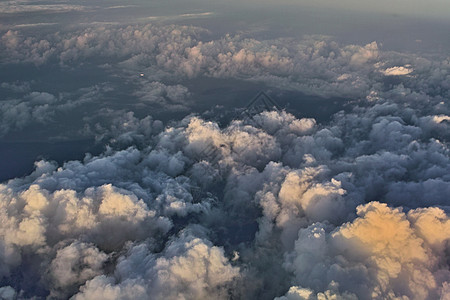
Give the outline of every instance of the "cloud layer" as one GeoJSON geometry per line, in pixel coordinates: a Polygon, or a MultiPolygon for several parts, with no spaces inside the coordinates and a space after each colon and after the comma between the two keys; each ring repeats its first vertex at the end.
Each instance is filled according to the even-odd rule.
{"type": "Polygon", "coordinates": [[[375,42],[364,45],[342,45],[327,37],[307,36],[300,40],[285,38],[262,40],[239,34],[212,38],[207,30],[194,26],[140,24],[125,26],[100,25],[36,37],[22,35],[18,29],[1,33],[0,58],[6,66],[31,64],[42,67],[52,65],[73,70],[88,62],[135,87],[129,94],[137,99],[132,107],[107,102],[108,95],[122,91],[110,82],[60,92],[37,90],[35,82],[15,81],[1,83],[2,91],[7,91],[9,97],[0,102],[0,136],[22,131],[32,124],[47,124],[81,110],[79,135],[94,136],[108,147],[100,154],[59,164],[44,160],[36,161],[33,173],[0,184],[0,296],[7,299],[49,298],[66,299],[375,299],[446,299],[450,293],[450,274],[448,266],[450,227],[448,199],[450,194],[449,110],[450,66],[448,58],[432,59],[386,51],[375,42]],[[141,107],[164,107],[173,112],[188,108],[196,94],[187,87],[190,81],[206,77],[258,82],[282,91],[295,91],[325,97],[346,97],[351,103],[323,124],[312,118],[302,118],[285,111],[266,111],[253,116],[239,115],[225,125],[195,114],[163,125],[156,115],[138,116],[141,107]]]}
{"type": "Polygon", "coordinates": [[[145,146],[140,150],[132,147],[121,150],[110,150],[97,157],[88,156],[82,161],[67,162],[62,168],[46,161],[36,162],[36,170],[26,178],[12,180],[1,185],[2,251],[1,274],[6,287],[3,292],[29,297],[33,295],[90,299],[100,294],[109,299],[177,298],[196,299],[240,297],[276,297],[311,299],[335,296],[345,299],[374,297],[431,299],[446,295],[448,288],[447,256],[450,225],[447,206],[450,166],[447,143],[438,141],[439,129],[428,130],[420,111],[398,109],[401,104],[382,101],[341,114],[328,126],[319,125],[312,119],[298,119],[285,112],[264,112],[250,119],[236,120],[224,128],[197,117],[190,117],[159,132],[137,132],[139,127],[133,127],[127,136],[145,146]],[[146,137],[143,143],[140,134],[146,137]]]}
{"type": "MultiPolygon", "coordinates": [[[[305,36],[301,39],[283,38],[264,40],[253,38],[247,34],[226,35],[213,38],[211,33],[201,27],[157,24],[112,25],[104,24],[97,25],[91,24],[69,32],[48,33],[32,36],[21,30],[8,30],[1,33],[0,59],[7,66],[30,64],[38,66],[50,66],[57,62],[64,68],[80,69],[89,62],[111,79],[120,78],[127,86],[108,85],[108,89],[130,89],[128,95],[136,113],[143,107],[155,109],[163,107],[169,110],[187,111],[195,105],[195,95],[187,86],[188,81],[207,77],[221,79],[235,79],[262,84],[284,91],[296,91],[306,94],[330,98],[365,99],[391,99],[397,101],[420,102],[425,109],[438,115],[448,115],[448,106],[442,105],[449,96],[450,80],[450,65],[447,57],[429,59],[413,54],[385,51],[375,42],[364,45],[341,45],[328,36],[305,36]]],[[[1,89],[16,93],[3,101],[0,111],[3,121],[1,135],[24,128],[25,124],[37,123],[52,119],[51,114],[67,101],[73,100],[68,97],[59,102],[55,101],[35,103],[33,95],[47,93],[59,98],[54,91],[46,90],[27,82],[1,82],[1,89]],[[26,111],[31,107],[35,110],[44,110],[39,119],[26,111]],[[25,93],[20,91],[26,85],[30,86],[25,93]]],[[[117,107],[102,101],[98,95],[98,104],[117,107]]],[[[75,90],[64,90],[65,94],[78,92],[75,90]]],[[[81,88],[88,89],[93,85],[86,85],[81,88]]],[[[106,82],[97,82],[98,87],[106,82]]]]}

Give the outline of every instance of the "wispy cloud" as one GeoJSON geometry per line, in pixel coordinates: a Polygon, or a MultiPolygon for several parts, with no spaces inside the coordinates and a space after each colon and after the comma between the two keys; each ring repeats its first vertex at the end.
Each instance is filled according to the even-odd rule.
{"type": "Polygon", "coordinates": [[[175,15],[154,16],[144,17],[146,18],[141,18],[141,20],[163,21],[171,21],[179,19],[192,19],[199,18],[210,17],[214,15],[214,12],[205,12],[201,13],[190,13],[175,15]]]}

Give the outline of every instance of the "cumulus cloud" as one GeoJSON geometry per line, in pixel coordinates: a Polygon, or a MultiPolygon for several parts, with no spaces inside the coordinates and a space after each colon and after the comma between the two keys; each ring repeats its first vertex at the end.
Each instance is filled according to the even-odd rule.
{"type": "Polygon", "coordinates": [[[93,25],[75,32],[37,37],[22,36],[18,30],[10,30],[2,34],[2,60],[9,62],[26,62],[42,65],[54,59],[65,65],[73,65],[87,59],[107,60],[109,65],[117,65],[127,73],[136,75],[144,71],[150,83],[154,84],[168,78],[176,78],[177,81],[205,76],[216,78],[235,78],[260,82],[280,88],[328,97],[346,97],[357,98],[369,96],[371,93],[386,94],[386,76],[402,76],[402,84],[407,89],[420,90],[430,95],[448,95],[449,79],[449,65],[446,59],[433,61],[416,55],[406,55],[402,53],[383,50],[376,41],[365,45],[342,45],[334,41],[330,37],[316,36],[305,36],[301,39],[283,38],[268,40],[260,40],[240,35],[227,35],[212,39],[207,30],[198,27],[155,24],[133,25],[126,26],[102,24],[97,26],[93,25]],[[415,76],[404,76],[413,73],[415,76]]]}
{"type": "MultiPolygon", "coordinates": [[[[438,297],[448,276],[448,270],[442,267],[442,262],[427,240],[422,238],[419,227],[415,226],[415,217],[431,219],[426,226],[432,226],[437,230],[448,223],[448,218],[438,219],[444,212],[438,208],[413,210],[406,214],[402,212],[400,208],[393,209],[384,204],[375,202],[356,207],[358,216],[352,223],[344,224],[330,232],[326,226],[317,223],[299,231],[299,237],[295,244],[295,252],[291,254],[285,266],[296,274],[298,282],[303,284],[307,282],[317,291],[325,291],[328,284],[337,284],[338,290],[346,293],[353,294],[353,298],[378,297],[382,298],[403,297],[426,299],[438,297]]],[[[292,295],[306,295],[304,299],[312,299],[312,291],[293,287],[287,295],[288,299],[292,295]]],[[[441,241],[448,240],[448,235],[444,234],[441,241]]],[[[342,295],[342,299],[348,299],[342,295]]]]}
{"type": "Polygon", "coordinates": [[[76,286],[83,283],[88,280],[103,272],[103,267],[108,257],[105,253],[100,252],[95,246],[84,243],[75,242],[61,249],[57,250],[56,256],[52,261],[50,265],[50,273],[53,278],[50,279],[54,282],[54,287],[53,296],[58,297],[64,297],[76,292],[76,286]]]}
{"type": "Polygon", "coordinates": [[[155,81],[149,82],[143,79],[139,82],[140,88],[134,94],[144,103],[150,105],[153,107],[160,107],[165,109],[176,110],[183,110],[187,109],[187,100],[190,94],[188,89],[184,86],[180,85],[166,85],[160,82],[155,81]]]}
{"type": "Polygon", "coordinates": [[[0,86],[1,88],[10,90],[16,93],[22,93],[29,92],[30,90],[30,82],[15,82],[11,83],[7,82],[2,82],[0,86]]]}
{"type": "Polygon", "coordinates": [[[1,125],[0,136],[5,135],[8,131],[16,129],[21,129],[28,124],[33,121],[40,123],[44,123],[49,120],[54,112],[52,109],[48,109],[58,101],[54,95],[44,92],[33,92],[28,94],[23,101],[17,100],[2,101],[0,105],[1,125]]]}
{"type": "MultiPolygon", "coordinates": [[[[450,164],[447,144],[436,140],[437,131],[427,130],[420,110],[398,110],[399,104],[385,103],[356,108],[350,113],[341,112],[329,125],[319,125],[312,119],[299,119],[285,112],[263,112],[250,119],[236,120],[221,129],[216,123],[192,116],[163,129],[149,117],[140,120],[130,114],[118,123],[129,122],[129,126],[116,127],[116,137],[129,143],[119,144],[99,156],[88,156],[82,161],[70,161],[60,167],[45,161],[37,162],[35,172],[24,178],[11,180],[1,186],[2,208],[2,262],[0,270],[7,288],[2,292],[47,295],[85,299],[101,294],[111,298],[148,298],[150,294],[157,298],[226,298],[230,296],[254,298],[264,289],[267,297],[283,296],[289,299],[298,299],[389,297],[435,298],[445,294],[449,274],[446,259],[448,248],[448,210],[447,201],[450,164]],[[21,278],[35,278],[44,273],[48,275],[42,280],[32,282],[21,278]],[[120,149],[131,143],[141,146],[120,149]]],[[[51,102],[50,97],[38,97],[38,101],[51,102]]]]}
{"type": "MultiPolygon", "coordinates": [[[[364,299],[368,298],[411,299],[434,299],[447,297],[450,287],[448,265],[450,230],[448,197],[450,193],[449,125],[448,90],[450,81],[448,60],[433,61],[413,55],[385,51],[375,42],[364,45],[342,45],[324,37],[260,40],[237,35],[227,35],[212,39],[204,29],[188,26],[154,24],[115,26],[102,24],[68,33],[52,34],[42,37],[26,37],[15,31],[3,32],[0,57],[8,65],[20,62],[44,65],[55,59],[64,67],[73,67],[81,61],[103,58],[105,71],[121,70],[120,79],[135,80],[138,107],[168,106],[175,110],[186,108],[193,92],[182,82],[205,76],[263,82],[287,90],[296,90],[316,95],[359,99],[325,123],[309,118],[301,118],[285,111],[265,111],[250,117],[239,116],[224,125],[193,114],[165,125],[154,116],[106,107],[84,116],[84,134],[96,136],[96,140],[109,145],[104,152],[60,164],[43,160],[36,162],[32,174],[0,184],[0,257],[1,297],[94,299],[229,299],[364,299]]],[[[24,128],[33,123],[46,124],[84,103],[91,103],[112,89],[108,84],[61,94],[39,91],[21,82],[7,82],[0,87],[18,94],[0,103],[0,134],[24,128]]]]}
{"type": "Polygon", "coordinates": [[[185,233],[181,237],[171,241],[163,253],[159,254],[152,253],[146,244],[132,245],[125,255],[119,257],[116,271],[113,276],[108,277],[101,275],[87,282],[74,297],[74,299],[90,299],[100,297],[104,299],[144,299],[148,298],[161,299],[208,299],[212,298],[219,299],[226,299],[228,295],[226,289],[239,274],[239,269],[231,266],[224,256],[222,249],[211,245],[209,241],[194,237],[185,233]]]}
{"type": "Polygon", "coordinates": [[[28,93],[29,85],[18,86],[13,84],[4,84],[3,86],[25,94],[21,97],[17,97],[5,100],[0,102],[0,138],[13,131],[19,131],[32,124],[37,124],[44,125],[52,122],[69,112],[80,106],[90,103],[98,99],[102,94],[111,89],[107,84],[93,86],[86,88],[82,88],[70,93],[61,93],[57,96],[51,93],[34,91],[28,93]]]}
{"type": "Polygon", "coordinates": [[[407,65],[405,66],[397,66],[389,68],[386,69],[381,71],[384,75],[389,76],[396,76],[407,75],[413,72],[414,71],[411,67],[411,65],[407,65]]]}

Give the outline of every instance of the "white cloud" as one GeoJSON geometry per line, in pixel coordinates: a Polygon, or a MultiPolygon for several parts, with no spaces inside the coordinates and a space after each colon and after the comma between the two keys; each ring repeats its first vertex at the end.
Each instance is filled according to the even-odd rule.
{"type": "Polygon", "coordinates": [[[149,76],[149,82],[160,82],[168,77],[176,78],[178,82],[185,79],[206,76],[217,78],[235,78],[261,82],[285,89],[296,90],[309,94],[330,97],[340,97],[363,98],[375,91],[385,94],[383,75],[388,76],[408,75],[414,71],[414,76],[405,76],[403,84],[409,89],[440,93],[449,87],[450,79],[448,71],[449,65],[446,60],[432,61],[416,55],[406,56],[402,53],[385,51],[375,42],[364,45],[341,45],[331,39],[320,36],[306,36],[301,39],[280,38],[269,40],[261,40],[234,35],[227,35],[212,39],[206,30],[198,27],[154,24],[124,26],[103,24],[93,24],[86,29],[70,33],[54,35],[47,35],[41,38],[20,36],[20,31],[11,30],[3,34],[2,60],[10,62],[29,62],[39,65],[46,63],[53,57],[63,64],[72,65],[85,59],[108,58],[108,64],[118,65],[130,74],[144,73],[149,76]]]}
{"type": "MultiPolygon", "coordinates": [[[[86,117],[85,133],[111,145],[98,156],[87,155],[83,160],[66,162],[62,165],[44,161],[37,162],[35,171],[27,177],[13,179],[0,185],[0,275],[5,286],[0,289],[1,297],[12,298],[17,295],[83,299],[103,298],[108,299],[201,299],[281,297],[280,299],[433,298],[445,297],[449,290],[448,278],[450,165],[448,125],[450,112],[447,103],[450,78],[448,60],[432,61],[417,56],[385,51],[375,42],[365,45],[342,45],[323,37],[263,40],[228,35],[208,40],[203,29],[188,26],[162,25],[102,26],[40,38],[22,36],[19,31],[8,31],[2,35],[1,58],[8,63],[24,62],[44,65],[54,58],[66,67],[102,56],[123,73],[121,79],[136,79],[140,72],[146,75],[137,83],[139,103],[151,107],[157,103],[177,109],[184,108],[192,94],[182,81],[203,77],[242,79],[322,96],[349,97],[360,101],[333,116],[329,122],[321,124],[310,118],[298,118],[286,112],[267,112],[221,125],[192,115],[166,126],[151,116],[139,118],[137,113],[106,108],[86,117]],[[385,77],[406,72],[414,72],[414,76],[385,77]]],[[[34,123],[46,123],[62,112],[72,112],[74,107],[94,101],[111,89],[108,84],[61,94],[37,91],[18,81],[0,86],[24,95],[2,101],[0,108],[0,134],[6,134],[34,123]]]]}
{"type": "MultiPolygon", "coordinates": [[[[92,102],[99,98],[103,93],[109,90],[108,85],[101,85],[80,89],[72,93],[60,93],[58,97],[47,92],[40,92],[34,91],[26,94],[20,98],[7,99],[0,102],[0,137],[7,135],[8,133],[21,130],[32,124],[47,124],[56,119],[59,114],[70,111],[77,107],[87,103],[92,102]]],[[[5,87],[22,91],[27,93],[30,88],[27,84],[22,87],[13,86],[5,84],[5,87]]]]}
{"type": "Polygon", "coordinates": [[[110,299],[143,299],[147,298],[162,299],[210,299],[226,299],[228,296],[226,288],[239,274],[238,268],[232,267],[224,256],[222,249],[211,245],[209,241],[205,241],[188,235],[171,241],[161,257],[151,253],[145,244],[136,245],[129,249],[127,254],[119,258],[114,277],[99,276],[88,282],[80,290],[81,292],[74,296],[74,299],[90,299],[98,297],[110,299]]]}
{"type": "Polygon", "coordinates": [[[76,292],[79,285],[96,276],[102,274],[104,265],[109,256],[104,253],[100,252],[95,246],[79,242],[75,242],[61,249],[57,250],[56,255],[50,265],[51,280],[54,285],[53,296],[60,298],[70,296],[70,294],[76,292]]]}
{"type": "MultiPolygon", "coordinates": [[[[175,298],[181,295],[186,298],[256,297],[263,286],[270,295],[314,299],[323,297],[364,298],[373,294],[382,297],[437,297],[445,291],[448,272],[445,268],[449,223],[446,200],[450,166],[447,144],[433,140],[434,131],[420,129],[425,123],[414,114],[421,111],[398,110],[398,104],[378,103],[346,113],[342,112],[328,125],[321,125],[310,119],[298,119],[285,112],[264,112],[252,119],[235,121],[221,129],[216,123],[193,116],[153,133],[155,123],[151,118],[137,119],[133,114],[123,115],[118,124],[129,122],[131,126],[116,127],[116,136],[129,136],[131,141],[139,141],[140,146],[116,151],[110,148],[98,157],[88,156],[82,161],[70,161],[60,167],[44,162],[37,163],[35,172],[28,177],[13,180],[1,185],[2,248],[0,270],[5,283],[17,289],[14,283],[25,274],[31,279],[46,271],[48,281],[40,283],[22,282],[20,288],[33,295],[37,283],[41,289],[57,297],[73,295],[80,299],[91,298],[101,293],[111,298],[175,298]],[[40,265],[32,270],[22,269],[23,264],[40,265]]],[[[38,101],[52,102],[52,97],[37,97],[38,101]]]]}
{"type": "MultiPolygon", "coordinates": [[[[422,210],[413,211],[406,215],[399,209],[391,209],[387,205],[374,202],[357,207],[358,218],[351,223],[344,224],[329,234],[323,224],[313,224],[307,229],[300,229],[299,237],[295,244],[295,251],[289,258],[286,266],[296,274],[298,282],[303,284],[308,283],[317,291],[325,290],[328,284],[339,283],[339,292],[354,292],[359,298],[370,297],[399,297],[403,295],[409,297],[432,298],[436,297],[444,282],[441,272],[448,273],[437,259],[437,255],[421,237],[421,233],[413,225],[408,217],[418,214],[424,217],[430,214],[429,221],[433,220],[432,211],[422,210]],[[320,278],[327,280],[316,280],[320,278]]],[[[427,226],[441,228],[443,219],[435,222],[427,222],[427,226]]],[[[438,215],[444,211],[437,209],[438,215]]]]}
{"type": "Polygon", "coordinates": [[[139,84],[140,88],[134,93],[143,103],[157,107],[173,110],[186,110],[188,106],[189,102],[187,101],[190,94],[189,90],[185,86],[181,85],[166,85],[160,82],[155,82],[157,81],[150,82],[144,79],[140,79],[139,84]]]}
{"type": "Polygon", "coordinates": [[[381,71],[384,75],[389,76],[396,76],[407,75],[413,72],[414,71],[411,67],[411,65],[406,65],[408,66],[399,66],[391,67],[381,71]]]}

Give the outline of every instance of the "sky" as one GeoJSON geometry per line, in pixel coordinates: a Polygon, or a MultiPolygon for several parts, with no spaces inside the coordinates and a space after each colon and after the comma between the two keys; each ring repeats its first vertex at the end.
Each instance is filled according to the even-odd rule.
{"type": "Polygon", "coordinates": [[[358,1],[354,0],[207,1],[201,0],[133,1],[82,1],[0,0],[0,299],[267,299],[450,299],[449,255],[450,251],[450,5],[443,0],[358,1]],[[277,102],[279,109],[261,109],[262,98],[277,102]],[[260,91],[266,93],[249,109],[245,108],[260,91]]]}

